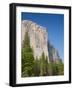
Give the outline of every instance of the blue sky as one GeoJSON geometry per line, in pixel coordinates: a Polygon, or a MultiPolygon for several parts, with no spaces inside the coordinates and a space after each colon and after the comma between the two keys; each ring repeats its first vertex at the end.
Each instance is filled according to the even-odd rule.
{"type": "Polygon", "coordinates": [[[42,26],[47,28],[48,35],[48,39],[50,42],[58,51],[61,59],[64,60],[64,15],[62,14],[54,14],[48,13],[50,14],[46,13],[48,14],[42,13],[30,13],[22,12],[22,18],[20,19],[25,20],[30,20],[37,23],[38,24],[42,26]]]}

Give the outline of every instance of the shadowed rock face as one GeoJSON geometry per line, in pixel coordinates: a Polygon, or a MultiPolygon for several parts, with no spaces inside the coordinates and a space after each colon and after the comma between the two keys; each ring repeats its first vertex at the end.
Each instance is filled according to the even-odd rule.
{"type": "Polygon", "coordinates": [[[48,42],[48,46],[49,58],[50,62],[57,63],[58,63],[58,62],[60,59],[58,51],[49,43],[51,42],[48,42]]]}
{"type": "Polygon", "coordinates": [[[33,48],[34,54],[35,59],[36,57],[40,58],[40,57],[44,51],[45,56],[47,56],[48,57],[48,61],[49,61],[49,55],[47,43],[48,41],[47,31],[46,28],[43,27],[31,21],[27,20],[24,20],[20,23],[22,23],[21,26],[22,24],[21,31],[21,44],[23,44],[23,40],[25,39],[25,34],[27,30],[28,32],[28,33],[30,40],[30,46],[33,48]]]}

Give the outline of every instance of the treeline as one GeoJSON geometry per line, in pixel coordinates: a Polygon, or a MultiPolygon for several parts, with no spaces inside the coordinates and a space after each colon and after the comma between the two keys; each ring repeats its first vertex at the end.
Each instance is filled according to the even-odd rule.
{"type": "Polygon", "coordinates": [[[62,60],[58,60],[58,63],[56,63],[48,62],[48,57],[47,56],[45,57],[44,51],[42,54],[40,58],[38,60],[37,56],[35,60],[34,58],[33,51],[31,47],[30,46],[30,40],[28,34],[28,32],[26,32],[24,41],[23,42],[22,48],[21,52],[22,50],[21,55],[22,55],[21,64],[21,77],[29,77],[34,76],[32,77],[37,76],[46,76],[59,75],[63,75],[64,73],[64,63],[63,65],[62,60]]]}

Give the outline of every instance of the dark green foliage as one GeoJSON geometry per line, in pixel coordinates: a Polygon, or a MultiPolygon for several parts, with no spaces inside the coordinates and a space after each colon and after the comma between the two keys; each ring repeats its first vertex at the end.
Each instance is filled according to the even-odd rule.
{"type": "Polygon", "coordinates": [[[28,32],[25,33],[25,38],[23,42],[23,48],[30,47],[30,40],[28,34],[28,32]]]}
{"type": "Polygon", "coordinates": [[[52,64],[50,61],[48,64],[48,76],[52,76],[53,75],[52,64]]]}
{"type": "Polygon", "coordinates": [[[40,74],[40,60],[38,60],[37,56],[35,61],[34,59],[34,76],[39,76],[40,74]]]}
{"type": "Polygon", "coordinates": [[[62,60],[59,60],[59,63],[57,64],[58,70],[58,75],[64,75],[64,63],[63,65],[62,60]]]}
{"type": "Polygon", "coordinates": [[[21,54],[22,54],[22,63],[21,61],[22,65],[22,77],[28,76],[32,76],[33,74],[33,70],[34,60],[33,51],[30,46],[30,41],[28,36],[28,32],[26,32],[24,41],[21,54]]]}
{"type": "Polygon", "coordinates": [[[48,75],[49,75],[48,66],[48,57],[46,56],[44,64],[46,65],[44,65],[45,67],[45,76],[48,75]]]}
{"type": "Polygon", "coordinates": [[[53,74],[52,72],[53,75],[58,75],[58,68],[56,63],[53,63],[52,66],[52,70],[53,74]]]}
{"type": "Polygon", "coordinates": [[[46,69],[45,64],[45,56],[43,51],[41,58],[40,59],[40,76],[45,76],[45,67],[46,69]]]}
{"type": "Polygon", "coordinates": [[[56,63],[52,63],[52,69],[53,75],[64,75],[64,64],[58,60],[60,62],[56,63]]]}

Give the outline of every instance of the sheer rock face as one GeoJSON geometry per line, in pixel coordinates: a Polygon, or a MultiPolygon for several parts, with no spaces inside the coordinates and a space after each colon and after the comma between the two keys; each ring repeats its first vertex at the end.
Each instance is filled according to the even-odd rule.
{"type": "Polygon", "coordinates": [[[29,37],[30,39],[30,45],[32,48],[34,52],[34,58],[38,57],[39,59],[44,51],[45,56],[49,57],[48,58],[48,63],[49,61],[52,62],[58,62],[58,60],[60,60],[59,54],[57,50],[52,46],[48,40],[48,37],[46,28],[42,27],[43,26],[38,25],[35,23],[31,21],[27,20],[24,20],[20,23],[22,23],[21,26],[22,26],[21,29],[21,44],[23,44],[23,40],[25,39],[25,34],[27,30],[28,32],[29,37]]]}
{"type": "Polygon", "coordinates": [[[49,55],[47,43],[48,41],[47,31],[46,28],[42,27],[43,26],[38,25],[35,23],[31,21],[27,20],[23,20],[21,23],[22,27],[21,28],[21,44],[23,44],[23,40],[25,39],[25,34],[27,30],[28,32],[28,33],[30,40],[30,45],[32,48],[34,52],[34,58],[38,57],[39,59],[44,51],[45,56],[47,56],[48,57],[48,61],[49,61],[49,55]]]}
{"type": "Polygon", "coordinates": [[[57,63],[58,63],[58,62],[60,59],[58,51],[49,43],[48,42],[49,45],[48,46],[49,58],[50,62],[57,63]]]}

